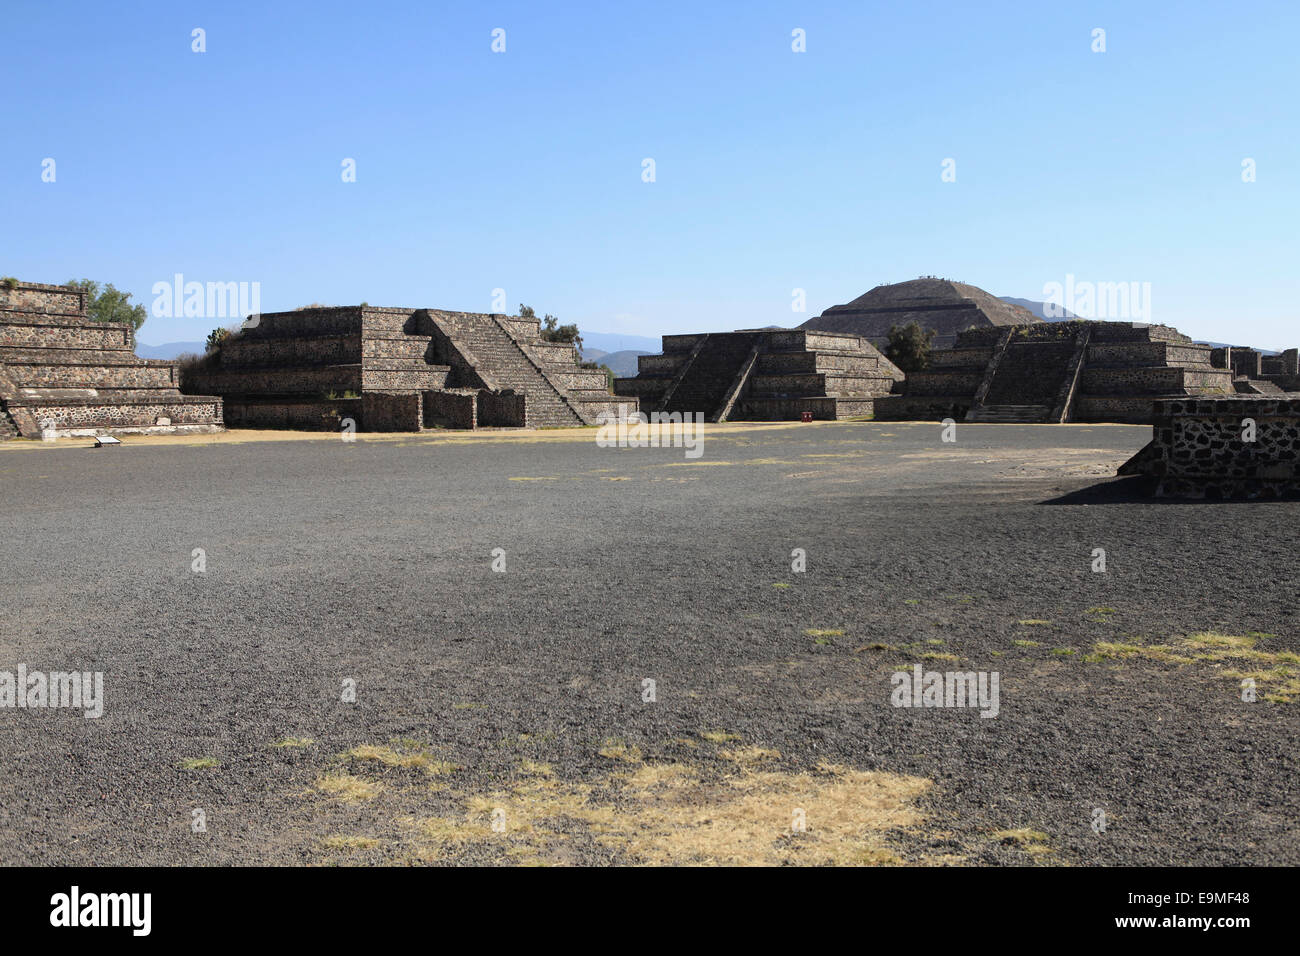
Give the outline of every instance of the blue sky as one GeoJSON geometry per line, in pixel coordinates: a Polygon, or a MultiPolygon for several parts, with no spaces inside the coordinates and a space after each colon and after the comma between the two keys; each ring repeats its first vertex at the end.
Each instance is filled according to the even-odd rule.
{"type": "MultiPolygon", "coordinates": [[[[259,282],[265,312],[316,302],[492,310],[493,289],[505,289],[507,312],[522,301],[593,331],[643,334],[797,324],[880,283],[934,274],[971,282],[997,294],[1039,299],[1047,282],[1150,282],[1152,318],[1200,338],[1276,347],[1300,344],[1298,71],[1299,3],[535,3],[64,3],[8,2],[0,73],[7,95],[0,154],[0,273],[51,283],[82,276],[115,283],[149,306],[156,281],[259,282]],[[207,52],[191,52],[193,28],[205,29],[207,52]],[[492,53],[492,29],[505,29],[506,52],[492,53]],[[343,159],[356,160],[356,183],[341,181],[343,159]],[[56,182],[41,182],[43,159],[56,160],[56,182]],[[792,312],[793,289],[806,290],[806,313],[792,312]],[[793,29],[806,31],[806,53],[791,51],[793,29]],[[1092,52],[1094,28],[1106,30],[1106,53],[1092,52]],[[642,159],[655,160],[655,182],[642,182],[642,159]],[[1256,182],[1241,181],[1245,158],[1256,161],[1256,182]],[[956,182],[940,179],[946,158],[955,159],[956,182]]],[[[213,320],[150,318],[142,342],[203,339],[213,320]]]]}

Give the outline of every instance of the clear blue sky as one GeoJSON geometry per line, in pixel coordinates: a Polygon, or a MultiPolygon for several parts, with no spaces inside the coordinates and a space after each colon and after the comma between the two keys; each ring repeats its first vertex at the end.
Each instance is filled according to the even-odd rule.
{"type": "MultiPolygon", "coordinates": [[[[971,282],[997,294],[1040,299],[1045,282],[1151,282],[1152,317],[1195,336],[1277,347],[1300,344],[1298,3],[1210,3],[465,3],[8,3],[5,9],[0,77],[6,92],[0,167],[0,273],[51,283],[82,276],[115,283],[149,306],[158,280],[260,282],[264,312],[311,303],[425,306],[490,312],[493,289],[590,330],[646,334],[796,324],[879,283],[935,274],[971,282]],[[206,29],[207,53],[190,52],[193,28],[206,29]],[[792,289],[806,289],[807,313],[791,312],[792,289]],[[356,159],[357,183],[341,182],[341,161],[356,159]],[[791,52],[792,29],[806,30],[807,53],[791,52]],[[491,52],[492,29],[506,29],[506,53],[491,52]],[[956,159],[957,182],[941,182],[942,160],[956,159]],[[1257,182],[1242,183],[1242,159],[1257,161],[1257,182]],[[41,182],[43,158],[56,159],[56,183],[41,182]],[[656,183],[642,183],[642,159],[656,160],[656,183]],[[1091,52],[1096,27],[1106,29],[1106,53],[1091,52]]],[[[203,339],[213,322],[151,318],[139,335],[144,342],[203,339]]]]}

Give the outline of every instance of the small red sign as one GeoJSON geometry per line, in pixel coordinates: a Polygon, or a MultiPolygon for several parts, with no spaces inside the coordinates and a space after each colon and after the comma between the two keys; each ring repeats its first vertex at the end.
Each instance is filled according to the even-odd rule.
{"type": "Polygon", "coordinates": [[[802,422],[807,423],[813,421],[813,413],[810,411],[801,411],[801,418],[802,422]]]}

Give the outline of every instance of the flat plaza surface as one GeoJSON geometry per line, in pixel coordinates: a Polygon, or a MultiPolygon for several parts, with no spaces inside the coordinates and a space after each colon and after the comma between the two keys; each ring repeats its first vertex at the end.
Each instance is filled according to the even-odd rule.
{"type": "Polygon", "coordinates": [[[0,671],[102,671],[103,716],[52,708],[0,707],[0,864],[809,863],[1024,864],[1300,864],[1300,688],[1294,581],[1297,503],[1153,503],[1110,476],[1150,435],[1149,427],[961,425],[949,444],[937,424],[821,423],[709,428],[698,459],[678,449],[598,448],[594,430],[464,436],[240,436],[134,440],[96,451],[85,441],[0,444],[0,671]],[[998,710],[893,707],[893,673],[923,670],[999,673],[998,710]],[[1242,681],[1255,680],[1257,700],[1243,701],[1242,681]]]}

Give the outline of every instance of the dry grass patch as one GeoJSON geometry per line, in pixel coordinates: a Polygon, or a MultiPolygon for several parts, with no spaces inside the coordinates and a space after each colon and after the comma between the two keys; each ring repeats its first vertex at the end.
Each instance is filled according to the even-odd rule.
{"type": "Polygon", "coordinates": [[[220,766],[219,760],[211,757],[203,757],[199,758],[188,758],[180,761],[179,765],[181,769],[188,770],[212,769],[220,766]]]}
{"type": "Polygon", "coordinates": [[[1084,661],[1093,662],[1139,658],[1179,665],[1207,664],[1216,668],[1235,663],[1242,666],[1223,670],[1223,676],[1236,680],[1252,679],[1260,686],[1265,700],[1277,703],[1290,703],[1300,694],[1300,655],[1287,650],[1271,651],[1258,649],[1257,644],[1262,640],[1274,639],[1274,635],[1257,632],[1235,635],[1212,631],[1198,632],[1176,639],[1174,643],[1154,645],[1116,642],[1097,642],[1093,652],[1083,657],[1084,661]]]}
{"type": "Polygon", "coordinates": [[[457,768],[453,764],[435,759],[415,741],[393,741],[394,746],[368,745],[360,745],[349,750],[342,755],[344,759],[356,761],[374,761],[387,766],[420,769],[431,775],[446,775],[451,773],[457,768]]]}
{"type": "MultiPolygon", "coordinates": [[[[720,753],[733,766],[719,776],[715,765],[698,766],[683,762],[629,763],[589,781],[563,780],[545,765],[528,765],[528,773],[492,791],[456,793],[450,811],[395,818],[400,837],[392,847],[409,862],[488,860],[521,865],[567,864],[584,860],[593,840],[608,860],[655,865],[890,865],[904,862],[888,841],[924,822],[916,802],[932,785],[924,778],[858,770],[825,762],[806,772],[778,772],[773,763],[781,754],[761,747],[735,747],[720,753]]],[[[373,799],[382,793],[378,784],[341,773],[317,781],[319,792],[343,800],[373,799]]],[[[332,836],[321,841],[326,850],[371,850],[379,841],[357,836],[332,836]]],[[[941,862],[961,862],[948,856],[941,862]]]]}
{"type": "Polygon", "coordinates": [[[1013,845],[1034,857],[1042,856],[1052,852],[1051,847],[1047,845],[1048,835],[1042,832],[1026,828],[997,831],[991,835],[994,840],[1007,845],[1013,845]]]}
{"type": "Polygon", "coordinates": [[[610,759],[634,763],[639,763],[642,759],[642,752],[638,746],[634,745],[629,746],[625,741],[615,738],[606,738],[598,752],[600,756],[610,759]]]}
{"type": "Polygon", "coordinates": [[[370,849],[378,846],[380,841],[374,838],[357,836],[334,836],[326,838],[321,841],[323,847],[332,850],[344,850],[349,851],[370,849]]]}
{"type": "Polygon", "coordinates": [[[738,735],[719,729],[715,730],[705,731],[700,734],[700,738],[717,744],[721,744],[733,741],[737,741],[742,738],[738,735]]]}
{"type": "Polygon", "coordinates": [[[348,774],[328,774],[318,779],[315,785],[317,790],[326,795],[334,797],[345,802],[351,802],[374,799],[382,792],[382,785],[348,774]]]}
{"type": "Polygon", "coordinates": [[[728,749],[719,751],[719,757],[745,767],[752,767],[767,761],[779,760],[781,755],[777,750],[756,747],[748,747],[744,748],[728,749]]]}
{"type": "Polygon", "coordinates": [[[621,849],[640,861],[653,864],[739,865],[826,864],[874,865],[902,862],[883,842],[886,831],[919,823],[922,818],[911,803],[929,788],[929,780],[881,773],[850,771],[821,775],[750,771],[719,783],[702,783],[687,770],[659,776],[650,784],[630,779],[624,793],[635,801],[630,813],[620,817],[617,827],[601,836],[601,843],[621,849]],[[806,824],[805,832],[795,832],[792,826],[799,809],[806,824]]]}
{"type": "MultiPolygon", "coordinates": [[[[407,821],[418,860],[444,859],[458,847],[474,841],[502,840],[502,854],[512,861],[539,864],[568,861],[571,829],[579,823],[600,845],[633,862],[657,865],[885,865],[903,862],[884,842],[888,832],[922,822],[913,802],[931,786],[925,779],[835,767],[814,773],[742,772],[735,776],[706,783],[696,768],[677,763],[644,765],[611,776],[602,787],[544,779],[527,779],[510,789],[468,798],[463,819],[439,817],[407,821]],[[807,822],[803,833],[793,829],[796,818],[807,822]]],[[[744,757],[776,753],[755,748],[735,754],[744,757]]]]}
{"type": "Polygon", "coordinates": [[[311,746],[315,744],[315,740],[307,737],[286,737],[273,743],[271,747],[278,748],[303,748],[311,746]]]}

